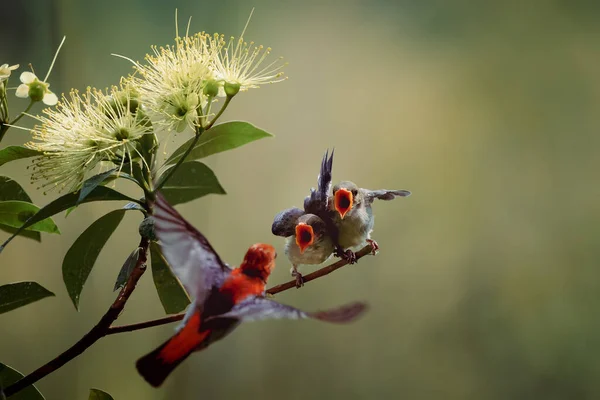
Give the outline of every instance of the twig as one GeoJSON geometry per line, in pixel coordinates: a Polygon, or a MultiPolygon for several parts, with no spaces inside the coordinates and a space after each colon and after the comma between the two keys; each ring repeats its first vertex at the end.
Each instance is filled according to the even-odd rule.
{"type": "MultiPolygon", "coordinates": [[[[182,320],[185,314],[182,313],[144,322],[120,326],[110,327],[106,333],[106,335],[110,335],[119,333],[130,332],[143,329],[162,325],[182,320]]],[[[304,276],[304,283],[306,283],[329,274],[334,271],[347,265],[347,261],[343,259],[309,274],[304,276]]],[[[296,287],[296,280],[291,280],[291,281],[275,286],[267,290],[266,293],[273,295],[290,289],[296,287]]],[[[357,260],[373,252],[372,245],[368,244],[355,254],[357,260]]]]}
{"type": "Polygon", "coordinates": [[[135,288],[137,283],[145,271],[146,268],[147,254],[149,243],[148,239],[142,238],[139,245],[141,249],[134,269],[114,302],[96,325],[84,336],[76,343],[64,352],[55,358],[31,373],[6,388],[4,391],[5,396],[8,397],[33,384],[62,366],[79,355],[101,338],[106,335],[111,325],[118,317],[123,310],[127,301],[135,288]]]}

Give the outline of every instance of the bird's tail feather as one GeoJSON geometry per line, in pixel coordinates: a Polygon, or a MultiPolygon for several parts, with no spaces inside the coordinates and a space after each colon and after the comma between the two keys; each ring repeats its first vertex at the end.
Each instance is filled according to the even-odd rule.
{"type": "Polygon", "coordinates": [[[196,350],[209,335],[210,331],[200,331],[200,314],[195,312],[184,327],[176,334],[152,352],[141,358],[137,361],[136,366],[138,371],[146,381],[155,387],[160,386],[172,371],[195,350],[196,350]]]}

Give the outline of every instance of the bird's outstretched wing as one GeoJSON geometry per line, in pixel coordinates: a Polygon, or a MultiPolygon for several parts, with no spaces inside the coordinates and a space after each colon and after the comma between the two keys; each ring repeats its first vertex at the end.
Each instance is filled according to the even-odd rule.
{"type": "Polygon", "coordinates": [[[243,322],[270,319],[314,319],[334,323],[347,323],[354,320],[364,313],[367,309],[367,304],[362,302],[351,303],[335,308],[323,311],[313,312],[306,312],[293,307],[276,302],[263,297],[252,297],[233,307],[229,312],[207,319],[207,321],[220,318],[229,319],[237,319],[243,322]]]}
{"type": "Polygon", "coordinates": [[[294,207],[282,211],[275,216],[272,226],[272,233],[277,236],[287,237],[291,236],[295,234],[295,228],[297,219],[304,214],[304,211],[298,208],[294,207]]]}
{"type": "Polygon", "coordinates": [[[160,240],[163,254],[176,275],[180,280],[189,294],[196,300],[196,304],[203,304],[213,285],[217,284],[230,270],[222,261],[206,238],[180,215],[166,200],[159,192],[156,197],[154,208],[155,230],[156,237],[160,240]]]}
{"type": "Polygon", "coordinates": [[[375,199],[384,200],[392,200],[397,197],[407,197],[411,195],[411,192],[407,190],[388,190],[382,189],[384,190],[365,190],[365,201],[371,204],[375,199]]]}
{"type": "Polygon", "coordinates": [[[317,180],[317,189],[311,189],[311,194],[304,199],[304,208],[306,212],[318,215],[322,217],[321,214],[327,210],[327,205],[329,193],[332,183],[332,171],[334,151],[333,149],[330,156],[328,150],[327,150],[322,160],[319,174],[317,180]]]}

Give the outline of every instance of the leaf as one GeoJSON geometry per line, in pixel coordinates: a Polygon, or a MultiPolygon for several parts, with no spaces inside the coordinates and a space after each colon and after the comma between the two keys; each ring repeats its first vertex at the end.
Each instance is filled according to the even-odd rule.
{"type": "MultiPolygon", "coordinates": [[[[39,232],[24,230],[19,232],[18,231],[18,235],[27,238],[34,240],[38,242],[41,242],[41,235],[39,232]]],[[[18,229],[4,225],[0,224],[0,230],[8,233],[12,235],[17,233],[18,230],[18,229]]]]}
{"type": "Polygon", "coordinates": [[[152,242],[150,246],[152,274],[155,286],[160,300],[166,313],[171,314],[177,313],[182,311],[189,305],[190,300],[186,292],[177,278],[176,278],[163,256],[160,247],[157,243],[152,242]]]}
{"type": "Polygon", "coordinates": [[[114,287],[113,291],[120,289],[124,286],[136,265],[138,258],[140,248],[138,247],[130,254],[124,263],[119,273],[116,281],[114,287]]]}
{"type": "MultiPolygon", "coordinates": [[[[273,135],[246,122],[240,121],[232,121],[217,125],[204,132],[186,159],[187,160],[193,160],[203,158],[207,156],[236,148],[248,143],[267,137],[272,137],[273,135]]],[[[173,152],[173,153],[165,163],[165,165],[176,163],[179,159],[183,155],[194,139],[193,137],[173,152]]]]}
{"type": "Polygon", "coordinates": [[[0,201],[12,200],[16,200],[28,202],[32,202],[30,198],[22,187],[15,181],[9,177],[5,176],[0,176],[0,201]]]}
{"type": "Polygon", "coordinates": [[[130,202],[123,206],[123,209],[128,210],[136,210],[141,211],[145,216],[147,212],[146,211],[143,207],[138,204],[133,202],[130,202]]]}
{"type": "MultiPolygon", "coordinates": [[[[39,210],[39,212],[29,219],[23,226],[19,227],[17,233],[40,221],[60,212],[68,209],[76,204],[79,197],[79,192],[75,192],[73,193],[69,193],[58,198],[39,210]]],[[[98,201],[103,201],[124,200],[137,202],[137,201],[121,193],[109,188],[101,186],[97,186],[82,202],[83,203],[98,201]]],[[[0,253],[4,248],[15,236],[16,236],[16,232],[4,242],[0,248],[0,253]]]]}
{"type": "Polygon", "coordinates": [[[35,282],[19,282],[0,286],[0,314],[10,311],[42,299],[46,297],[54,296],[56,295],[35,282]]]}
{"type": "Polygon", "coordinates": [[[76,309],[79,310],[79,299],[84,285],[91,271],[100,252],[122,219],[126,210],[115,210],[103,216],[90,225],[76,240],[67,252],[64,258],[62,267],[63,279],[70,297],[76,309]]]}
{"type": "MultiPolygon", "coordinates": [[[[15,228],[19,228],[39,211],[39,207],[27,202],[10,200],[12,201],[0,201],[0,223],[7,226],[15,228]]],[[[51,233],[60,233],[59,229],[51,218],[47,218],[29,226],[25,229],[32,231],[51,233]]]]}
{"type": "Polygon", "coordinates": [[[92,388],[90,391],[89,396],[89,400],[114,400],[112,396],[105,392],[101,390],[92,388]]]}
{"type": "Polygon", "coordinates": [[[39,151],[19,146],[8,146],[0,151],[0,166],[8,162],[20,159],[32,157],[42,155],[43,153],[39,151]]]}
{"type": "MultiPolygon", "coordinates": [[[[21,373],[10,367],[4,364],[0,363],[0,388],[5,388],[11,385],[19,380],[24,377],[21,373]]],[[[10,397],[10,400],[44,400],[44,396],[40,393],[36,387],[32,385],[30,385],[10,397]]]]}
{"type": "Polygon", "coordinates": [[[116,168],[114,168],[99,174],[95,175],[83,182],[81,190],[79,192],[79,196],[76,205],[79,205],[87,196],[116,170],[116,168]]]}
{"type": "MultiPolygon", "coordinates": [[[[161,191],[169,203],[173,205],[184,203],[202,197],[208,194],[227,194],[210,168],[201,162],[192,161],[182,163],[163,187],[161,191]]],[[[172,167],[170,167],[161,177],[165,177],[168,172],[172,167]]]]}
{"type": "MultiPolygon", "coordinates": [[[[17,200],[29,202],[31,203],[31,199],[20,185],[15,181],[9,177],[4,176],[0,176],[0,201],[11,200],[17,200]]],[[[41,242],[41,235],[39,232],[23,230],[18,235],[41,242]]],[[[18,229],[6,225],[0,224],[0,230],[12,234],[16,233],[18,229]]]]}

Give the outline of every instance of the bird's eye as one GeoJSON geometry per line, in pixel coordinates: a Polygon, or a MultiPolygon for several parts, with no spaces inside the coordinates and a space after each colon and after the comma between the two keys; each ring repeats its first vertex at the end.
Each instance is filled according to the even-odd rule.
{"type": "Polygon", "coordinates": [[[356,197],[357,195],[357,190],[356,189],[351,191],[353,196],[356,197]]]}

